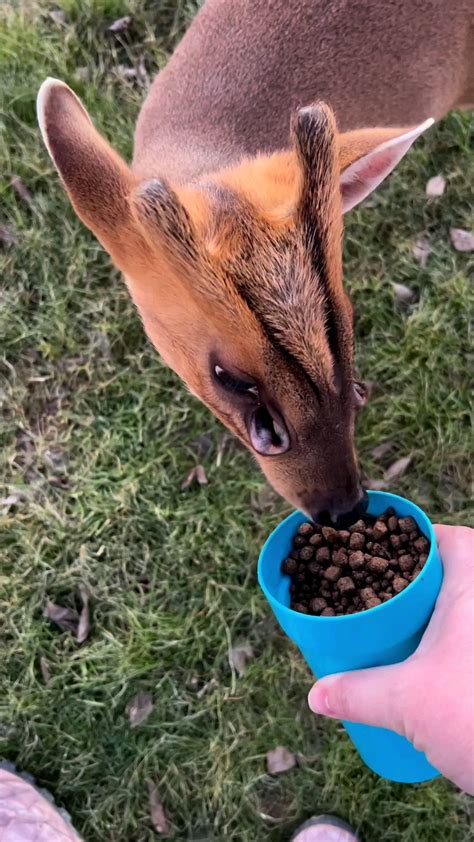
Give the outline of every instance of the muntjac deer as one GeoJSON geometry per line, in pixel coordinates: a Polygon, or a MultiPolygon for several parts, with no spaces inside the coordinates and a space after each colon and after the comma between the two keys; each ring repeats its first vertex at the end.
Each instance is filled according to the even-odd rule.
{"type": "Polygon", "coordinates": [[[311,515],[341,524],[356,518],[364,503],[354,444],[355,414],[364,399],[364,388],[354,380],[352,310],[343,286],[341,247],[344,213],[366,197],[389,173],[421,133],[450,109],[474,103],[474,29],[472,0],[207,0],[164,70],[157,76],[138,117],[133,164],[127,165],[96,130],[76,95],[62,81],[46,79],[38,95],[38,117],[44,141],[79,217],[91,229],[123,273],[150,340],[166,362],[226,426],[252,450],[269,481],[288,500],[311,515]]]}

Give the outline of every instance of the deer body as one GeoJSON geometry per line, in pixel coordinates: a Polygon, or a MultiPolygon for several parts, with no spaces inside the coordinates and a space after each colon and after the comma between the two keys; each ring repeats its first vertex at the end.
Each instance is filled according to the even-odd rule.
{"type": "Polygon", "coordinates": [[[296,506],[339,522],[354,518],[363,502],[354,443],[355,412],[364,399],[362,386],[354,380],[352,310],[342,283],[342,215],[369,194],[384,179],[423,130],[452,107],[469,105],[473,99],[471,0],[426,0],[207,0],[168,64],[154,82],[138,119],[132,168],[127,165],[96,130],[76,95],[58,80],[46,80],[38,95],[38,117],[44,140],[78,215],[100,240],[122,272],[151,342],[190,388],[252,451],[273,486],[296,506]]]}
{"type": "Polygon", "coordinates": [[[474,11],[470,0],[330,0],[207,0],[167,65],[156,78],[141,111],[136,130],[133,169],[143,177],[154,174],[185,181],[239,160],[242,156],[279,150],[288,145],[288,116],[298,108],[320,99],[332,105],[340,132],[372,126],[415,126],[429,117],[439,119],[454,107],[474,103],[474,11]]]}

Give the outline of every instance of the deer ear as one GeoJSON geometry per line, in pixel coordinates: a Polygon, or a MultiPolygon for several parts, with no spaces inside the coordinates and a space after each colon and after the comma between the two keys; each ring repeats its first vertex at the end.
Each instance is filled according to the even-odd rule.
{"type": "Polygon", "coordinates": [[[349,132],[339,135],[339,159],[341,171],[340,180],[343,213],[347,212],[369,195],[387,176],[406,153],[418,136],[433,124],[434,120],[430,118],[415,128],[409,129],[372,129],[349,132]]]}
{"type": "Polygon", "coordinates": [[[128,166],[94,127],[88,114],[78,98],[68,86],[59,80],[49,78],[42,85],[37,96],[37,112],[39,124],[46,147],[59,173],[76,212],[82,220],[94,233],[112,255],[121,250],[119,232],[131,222],[130,194],[134,185],[134,179],[128,166]]]}

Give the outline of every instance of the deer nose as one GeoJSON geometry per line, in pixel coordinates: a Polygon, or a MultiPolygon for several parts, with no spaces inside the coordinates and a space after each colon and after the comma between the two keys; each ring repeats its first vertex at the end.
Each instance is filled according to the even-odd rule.
{"type": "Polygon", "coordinates": [[[369,498],[366,491],[362,491],[361,496],[353,507],[342,512],[334,507],[312,514],[312,519],[317,522],[323,525],[331,525],[338,529],[342,529],[346,528],[354,523],[364,515],[367,511],[369,498]]]}

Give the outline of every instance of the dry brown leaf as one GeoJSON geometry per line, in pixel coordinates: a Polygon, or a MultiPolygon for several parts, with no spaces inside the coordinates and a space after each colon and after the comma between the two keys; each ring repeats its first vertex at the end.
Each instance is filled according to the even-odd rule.
{"type": "Polygon", "coordinates": [[[370,451],[371,455],[374,459],[379,460],[383,458],[387,454],[395,447],[395,442],[392,440],[386,440],[375,447],[370,451]]]}
{"type": "Polygon", "coordinates": [[[268,752],[266,756],[267,768],[268,773],[272,775],[281,774],[290,770],[295,767],[297,763],[295,755],[283,746],[279,746],[268,752]]]}
{"type": "Polygon", "coordinates": [[[384,475],[384,481],[388,483],[389,482],[400,477],[405,473],[412,461],[412,456],[410,455],[405,457],[401,457],[389,466],[384,475]]]}
{"type": "Polygon", "coordinates": [[[462,229],[454,228],[450,228],[450,238],[455,249],[460,252],[469,252],[474,251],[474,233],[462,229]]]}
{"type": "Polygon", "coordinates": [[[0,499],[0,507],[10,507],[16,505],[23,499],[25,495],[20,492],[13,492],[4,498],[0,499]]]}
{"type": "Polygon", "coordinates": [[[78,611],[61,606],[50,601],[48,601],[43,613],[45,618],[50,620],[62,629],[72,632],[76,636],[77,634],[79,623],[78,611]]]}
{"type": "Polygon", "coordinates": [[[398,301],[404,304],[408,304],[413,302],[416,297],[415,293],[410,288],[403,284],[393,282],[392,285],[395,297],[398,301]]]}
{"type": "Polygon", "coordinates": [[[12,187],[24,203],[28,205],[30,209],[34,209],[34,204],[33,199],[31,193],[28,188],[24,183],[22,179],[18,176],[14,176],[10,182],[11,187],[12,187]]]}
{"type": "Polygon", "coordinates": [[[49,13],[50,18],[58,25],[66,25],[66,14],[64,10],[58,9],[56,10],[51,10],[49,13]]]}
{"type": "Polygon", "coordinates": [[[181,490],[187,490],[193,483],[197,483],[201,486],[209,484],[204,467],[201,465],[197,465],[191,469],[186,478],[181,485],[181,490]]]}
{"type": "Polygon", "coordinates": [[[130,25],[132,20],[131,16],[125,16],[115,20],[108,28],[108,31],[115,34],[120,33],[126,30],[130,25]]]}
{"type": "Polygon", "coordinates": [[[7,246],[16,245],[18,244],[18,239],[11,229],[0,225],[0,244],[7,246]]]}
{"type": "Polygon", "coordinates": [[[146,721],[154,708],[152,696],[150,693],[140,692],[129,702],[126,708],[126,712],[131,726],[133,728],[137,727],[146,721]]]}
{"type": "Polygon", "coordinates": [[[82,603],[82,608],[80,613],[76,638],[79,643],[83,643],[88,638],[90,629],[89,595],[85,586],[81,584],[79,587],[79,591],[82,603]]]}
{"type": "Polygon", "coordinates": [[[425,238],[421,237],[416,240],[416,241],[412,248],[412,252],[415,259],[423,268],[426,264],[432,249],[428,242],[425,238]]]}
{"type": "Polygon", "coordinates": [[[203,686],[196,694],[196,696],[199,700],[205,696],[210,694],[219,687],[219,683],[215,677],[213,677],[207,682],[203,686]]]}
{"type": "Polygon", "coordinates": [[[169,839],[172,835],[167,817],[162,803],[160,800],[156,786],[150,779],[146,779],[146,783],[148,791],[150,812],[151,821],[154,829],[162,836],[169,839]]]}
{"type": "Polygon", "coordinates": [[[254,658],[254,652],[249,643],[243,643],[230,649],[228,655],[228,659],[230,667],[235,670],[240,678],[245,674],[247,661],[254,658]]]}
{"type": "Polygon", "coordinates": [[[436,198],[442,196],[445,190],[446,182],[443,176],[440,174],[429,179],[426,185],[426,195],[430,198],[436,198]]]}
{"type": "Polygon", "coordinates": [[[48,684],[51,678],[51,675],[49,665],[46,659],[42,655],[40,658],[40,669],[43,680],[45,684],[48,684]]]}

